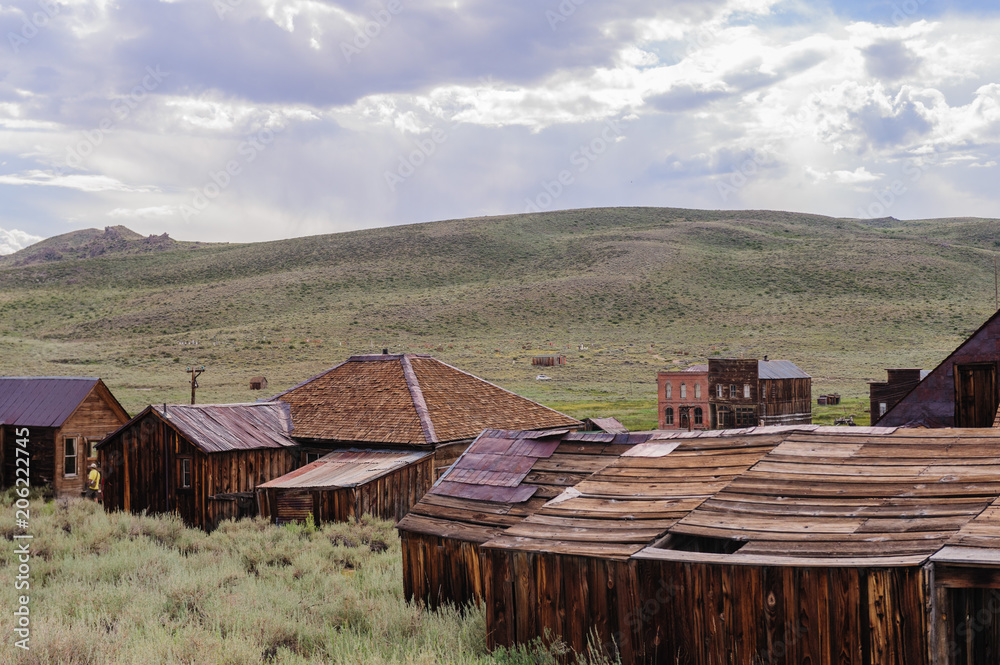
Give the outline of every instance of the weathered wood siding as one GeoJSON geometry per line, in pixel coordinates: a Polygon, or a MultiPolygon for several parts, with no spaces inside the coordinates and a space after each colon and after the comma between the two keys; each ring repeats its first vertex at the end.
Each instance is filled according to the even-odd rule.
{"type": "Polygon", "coordinates": [[[308,496],[312,504],[312,515],[317,524],[328,522],[347,522],[367,514],[396,522],[402,519],[412,507],[430,488],[434,481],[434,457],[431,456],[362,485],[348,488],[307,490],[276,488],[266,488],[258,491],[258,501],[261,516],[274,520],[278,517],[278,502],[282,496],[308,496]]]}
{"type": "Polygon", "coordinates": [[[758,415],[765,425],[810,424],[812,420],[812,414],[811,379],[801,378],[789,378],[787,379],[760,379],[759,384],[760,406],[758,415]]]}
{"type": "MultiPolygon", "coordinates": [[[[54,485],[57,468],[55,464],[55,441],[58,430],[54,428],[48,428],[30,427],[29,432],[29,446],[30,460],[29,469],[31,486],[38,487],[45,485],[54,485]]],[[[4,486],[8,487],[14,485],[16,478],[17,454],[14,449],[17,437],[15,433],[18,427],[11,425],[0,426],[3,431],[3,452],[2,457],[4,486]]]]}
{"type": "Polygon", "coordinates": [[[407,601],[422,601],[435,608],[445,601],[460,605],[483,602],[484,596],[483,574],[479,544],[472,542],[399,530],[402,546],[404,595],[407,601]]]}
{"type": "Polygon", "coordinates": [[[485,549],[483,555],[489,648],[525,643],[548,632],[581,653],[590,643],[611,656],[620,655],[622,663],[668,663],[678,665],[799,665],[803,663],[847,665],[920,665],[928,663],[929,634],[926,607],[926,572],[917,567],[880,569],[839,568],[758,567],[642,560],[618,560],[485,549]]]}
{"type": "Polygon", "coordinates": [[[65,422],[56,435],[54,452],[55,468],[53,487],[56,496],[80,496],[84,488],[87,475],[89,444],[93,441],[101,441],[128,421],[128,415],[118,406],[102,384],[98,384],[65,422]],[[65,441],[67,437],[77,439],[77,473],[73,476],[64,475],[65,441]]]}
{"type": "Polygon", "coordinates": [[[121,510],[137,513],[145,510],[152,513],[177,512],[188,525],[211,530],[222,520],[239,515],[239,504],[229,497],[215,500],[214,495],[253,492],[257,485],[291,471],[298,464],[294,450],[273,448],[205,454],[151,411],[114,436],[100,450],[101,465],[105,472],[104,504],[107,511],[121,510]],[[179,488],[179,458],[191,457],[191,488],[179,488]]]}

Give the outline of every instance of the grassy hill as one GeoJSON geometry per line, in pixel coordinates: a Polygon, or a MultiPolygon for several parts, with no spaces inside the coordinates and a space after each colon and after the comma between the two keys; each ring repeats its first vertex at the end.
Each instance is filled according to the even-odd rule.
{"type": "Polygon", "coordinates": [[[859,221],[771,211],[706,211],[648,208],[614,208],[457,220],[253,244],[183,245],[151,253],[116,253],[0,268],[0,374],[101,375],[132,412],[147,404],[186,400],[185,366],[204,364],[199,402],[257,399],[245,384],[251,375],[266,374],[275,393],[355,353],[380,350],[425,352],[526,395],[578,415],[622,414],[631,426],[650,426],[656,371],[704,361],[707,356],[765,355],[793,360],[815,377],[814,391],[866,396],[866,380],[882,377],[886,366],[932,367],[994,311],[993,259],[1000,248],[998,220],[859,221]],[[568,356],[567,366],[543,369],[552,381],[536,381],[530,356],[558,352],[568,356]]]}

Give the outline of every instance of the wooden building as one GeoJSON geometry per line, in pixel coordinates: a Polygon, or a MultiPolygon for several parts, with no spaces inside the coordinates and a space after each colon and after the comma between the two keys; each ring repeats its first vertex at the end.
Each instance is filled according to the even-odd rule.
{"type": "Polygon", "coordinates": [[[65,377],[0,377],[0,478],[4,487],[15,485],[18,474],[16,440],[26,438],[21,435],[26,429],[30,459],[30,482],[32,486],[50,485],[57,497],[79,497],[84,489],[88,464],[97,461],[95,445],[128,420],[128,414],[101,379],[65,377]]]}
{"type": "Polygon", "coordinates": [[[404,544],[404,585],[407,597],[435,602],[480,599],[486,608],[488,645],[492,648],[560,637],[578,653],[591,646],[624,663],[718,664],[984,665],[997,663],[1000,629],[1000,430],[935,430],[799,425],[733,431],[632,433],[625,444],[608,444],[588,459],[575,432],[526,440],[517,432],[487,432],[398,525],[404,544]],[[511,456],[508,469],[486,455],[495,448],[511,456]],[[564,475],[555,455],[567,455],[573,471],[564,475]]]}
{"type": "Polygon", "coordinates": [[[883,382],[869,382],[870,400],[870,423],[874,425],[923,379],[930,373],[929,370],[896,368],[898,369],[887,369],[887,380],[883,382]]]}
{"type": "Polygon", "coordinates": [[[279,524],[294,521],[301,521],[311,514],[317,524],[332,521],[349,521],[367,514],[399,522],[434,483],[433,451],[351,450],[330,453],[298,469],[257,487],[259,514],[279,524]]]}
{"type": "Polygon", "coordinates": [[[272,398],[290,405],[294,426],[293,437],[312,454],[347,448],[389,448],[434,451],[436,468],[442,470],[452,463],[478,434],[488,428],[535,430],[556,427],[581,427],[580,421],[543,406],[426,355],[418,354],[382,354],[356,356],[272,398]]]}
{"type": "Polygon", "coordinates": [[[536,356],[532,358],[532,365],[537,366],[550,366],[565,365],[567,360],[564,355],[546,355],[544,356],[536,356]]]}
{"type": "Polygon", "coordinates": [[[212,531],[223,519],[251,516],[257,513],[254,492],[258,485],[287,473],[299,465],[299,446],[289,437],[292,427],[289,407],[282,403],[150,406],[97,446],[105,475],[104,504],[107,511],[178,513],[186,524],[212,531]]]}
{"type": "Polygon", "coordinates": [[[249,386],[250,390],[263,390],[268,388],[268,382],[265,376],[257,376],[251,378],[249,382],[249,386]]]}
{"type": "Polygon", "coordinates": [[[664,430],[701,430],[710,428],[709,407],[710,390],[708,381],[709,365],[694,365],[684,370],[678,371],[660,371],[657,377],[659,429],[664,430]]]}
{"type": "Polygon", "coordinates": [[[786,360],[748,359],[710,359],[708,373],[711,428],[724,429],[766,425],[810,424],[812,419],[811,377],[791,362],[786,360]]]}
{"type": "Polygon", "coordinates": [[[1000,311],[988,320],[923,379],[916,384],[876,421],[879,425],[894,426],[955,427],[991,427],[1000,405],[1000,376],[997,371],[1000,360],[1000,311]]]}

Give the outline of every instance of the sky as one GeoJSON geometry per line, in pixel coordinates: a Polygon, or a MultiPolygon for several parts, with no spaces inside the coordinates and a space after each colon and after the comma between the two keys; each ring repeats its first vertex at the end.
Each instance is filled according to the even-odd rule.
{"type": "Polygon", "coordinates": [[[0,0],[0,254],[72,230],[122,224],[142,234],[168,233],[175,239],[230,242],[259,241],[435,220],[602,206],[656,206],[710,209],[774,209],[848,217],[999,217],[1000,103],[1000,2],[919,0],[833,2],[788,0],[152,0],[0,0]]]}

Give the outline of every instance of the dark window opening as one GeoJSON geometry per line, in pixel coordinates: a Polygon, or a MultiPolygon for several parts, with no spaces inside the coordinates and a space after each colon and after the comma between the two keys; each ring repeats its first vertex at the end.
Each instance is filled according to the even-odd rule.
{"type": "Polygon", "coordinates": [[[694,410],[694,425],[703,425],[703,409],[700,407],[696,407],[694,410]]]}
{"type": "Polygon", "coordinates": [[[754,426],[758,424],[754,407],[737,407],[735,410],[735,421],[736,427],[743,427],[754,426]]]}
{"type": "Polygon", "coordinates": [[[739,541],[730,539],[682,534],[670,534],[658,547],[662,549],[699,553],[724,554],[733,554],[745,545],[747,541],[739,541]]]}
{"type": "Polygon", "coordinates": [[[673,408],[667,407],[664,412],[664,423],[667,425],[672,425],[674,421],[674,413],[673,408]]]}

